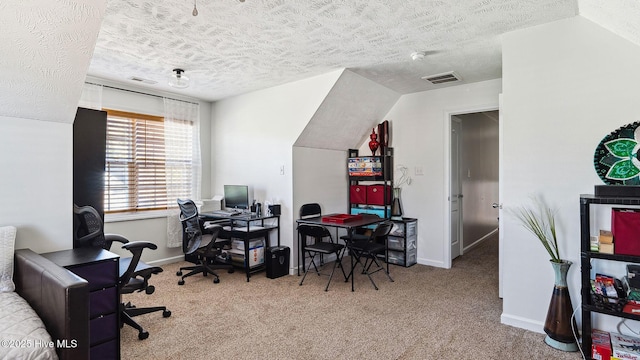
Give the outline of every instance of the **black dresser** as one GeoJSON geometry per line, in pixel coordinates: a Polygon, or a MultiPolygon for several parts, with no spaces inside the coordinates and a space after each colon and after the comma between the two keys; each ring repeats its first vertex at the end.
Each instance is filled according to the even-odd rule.
{"type": "Polygon", "coordinates": [[[88,281],[90,294],[89,314],[90,322],[90,356],[91,360],[102,359],[120,359],[120,325],[119,308],[120,304],[118,283],[119,273],[119,256],[104,249],[87,247],[41,254],[46,258],[78,275],[88,281]]]}

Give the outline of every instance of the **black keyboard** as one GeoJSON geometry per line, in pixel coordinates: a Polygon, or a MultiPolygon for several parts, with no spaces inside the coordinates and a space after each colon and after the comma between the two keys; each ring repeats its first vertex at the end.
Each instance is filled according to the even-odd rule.
{"type": "Polygon", "coordinates": [[[212,212],[214,215],[229,216],[240,215],[242,212],[235,210],[215,210],[212,212]]]}

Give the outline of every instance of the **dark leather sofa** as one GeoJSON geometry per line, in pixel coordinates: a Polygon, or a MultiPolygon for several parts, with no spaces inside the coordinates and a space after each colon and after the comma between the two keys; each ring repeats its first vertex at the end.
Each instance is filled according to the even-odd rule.
{"type": "Polygon", "coordinates": [[[15,251],[14,260],[14,281],[17,293],[28,302],[42,320],[54,343],[64,345],[56,347],[56,352],[61,360],[71,359],[76,360],[89,359],[89,287],[87,281],[67,270],[57,265],[29,249],[20,249],[15,251]]]}

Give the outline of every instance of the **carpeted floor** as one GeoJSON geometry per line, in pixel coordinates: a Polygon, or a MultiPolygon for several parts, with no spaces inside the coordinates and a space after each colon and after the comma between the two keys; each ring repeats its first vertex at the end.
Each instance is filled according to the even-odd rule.
{"type": "Polygon", "coordinates": [[[267,279],[264,272],[254,274],[248,283],[240,270],[232,274],[220,271],[220,284],[213,284],[210,277],[188,277],[184,286],[178,286],[176,272],[183,262],[164,266],[165,271],[151,279],[157,290],[151,297],[141,293],[126,297],[138,306],[166,305],[173,313],[170,318],[162,318],[161,312],[136,318],[151,335],[147,340],[138,340],[136,331],[126,325],[121,332],[122,359],[442,359],[581,359],[581,354],[560,352],[543,343],[544,335],[500,324],[502,302],[498,297],[498,244],[496,235],[457,259],[449,270],[417,265],[407,268],[391,266],[391,274],[395,281],[390,283],[381,272],[374,275],[380,290],[376,291],[364,275],[356,275],[356,290],[353,294],[341,274],[332,282],[328,292],[323,291],[328,277],[308,276],[303,286],[298,286],[299,276],[287,276],[276,279],[267,279]]]}

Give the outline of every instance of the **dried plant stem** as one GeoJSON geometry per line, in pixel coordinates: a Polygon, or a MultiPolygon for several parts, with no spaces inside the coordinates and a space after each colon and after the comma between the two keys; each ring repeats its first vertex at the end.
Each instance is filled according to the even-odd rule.
{"type": "Polygon", "coordinates": [[[556,230],[555,215],[554,211],[548,207],[541,201],[537,201],[537,206],[533,208],[525,207],[521,207],[516,210],[515,214],[518,219],[525,228],[537,237],[551,257],[551,261],[557,262],[561,262],[559,254],[556,230]]]}

